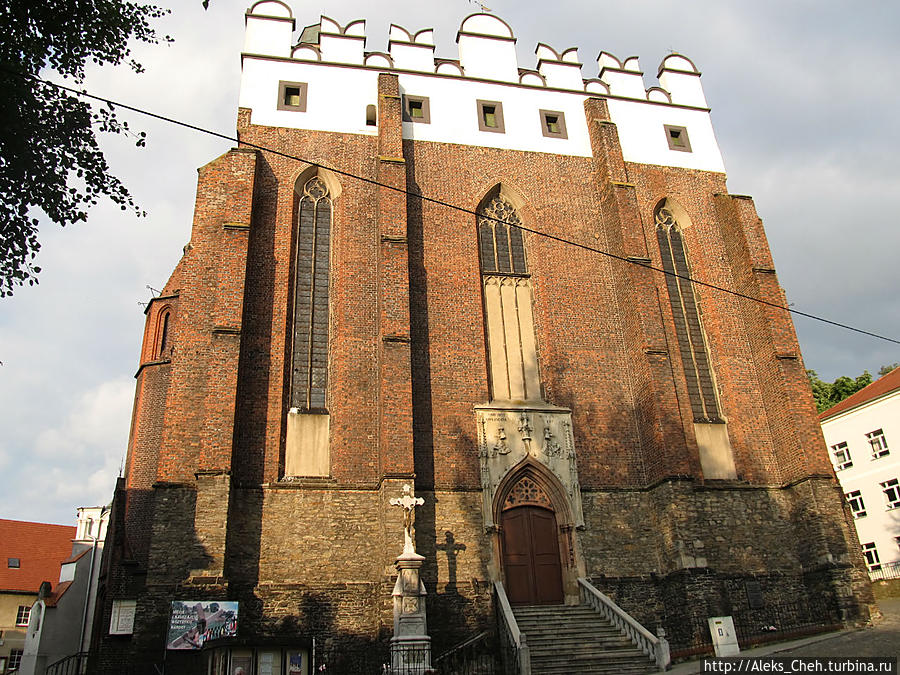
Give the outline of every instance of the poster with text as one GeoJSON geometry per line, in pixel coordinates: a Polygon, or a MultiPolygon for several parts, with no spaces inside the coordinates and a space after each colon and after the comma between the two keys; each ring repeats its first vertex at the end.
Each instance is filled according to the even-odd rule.
{"type": "Polygon", "coordinates": [[[237,636],[238,608],[238,601],[173,601],[171,611],[167,641],[167,650],[199,650],[207,640],[237,636]]]}

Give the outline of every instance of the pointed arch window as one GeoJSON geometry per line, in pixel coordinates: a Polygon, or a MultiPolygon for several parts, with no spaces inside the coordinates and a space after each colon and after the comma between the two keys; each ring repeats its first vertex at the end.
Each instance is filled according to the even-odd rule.
{"type": "Polygon", "coordinates": [[[657,233],[669,298],[691,406],[695,422],[722,422],[721,416],[694,289],[690,281],[690,269],[680,228],[672,212],[661,206],[655,213],[657,233]]]}
{"type": "Polygon", "coordinates": [[[515,207],[503,196],[502,187],[498,187],[484,199],[478,211],[477,223],[481,272],[488,342],[491,400],[524,401],[537,401],[542,399],[533,316],[533,295],[527,264],[520,217],[515,207]]]}
{"type": "Polygon", "coordinates": [[[169,346],[169,333],[170,313],[167,309],[163,315],[161,323],[161,333],[159,343],[159,355],[164,356],[169,346]]]}
{"type": "Polygon", "coordinates": [[[332,217],[332,203],[327,185],[317,175],[305,182],[299,204],[295,259],[292,369],[291,384],[291,407],[301,411],[324,410],[326,405],[329,329],[330,240],[332,217]]]}
{"type": "Polygon", "coordinates": [[[479,209],[478,230],[482,274],[500,273],[527,274],[524,246],[520,218],[514,207],[498,193],[479,209]]]}

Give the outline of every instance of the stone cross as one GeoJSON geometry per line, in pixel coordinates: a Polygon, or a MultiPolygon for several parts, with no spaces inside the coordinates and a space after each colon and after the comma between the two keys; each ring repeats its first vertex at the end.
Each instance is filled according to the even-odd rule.
{"type": "Polygon", "coordinates": [[[413,497],[411,494],[412,487],[408,484],[403,486],[403,497],[390,499],[391,506],[398,506],[404,509],[404,554],[415,553],[415,548],[413,543],[412,534],[413,511],[416,507],[424,505],[424,499],[420,497],[413,497]]]}

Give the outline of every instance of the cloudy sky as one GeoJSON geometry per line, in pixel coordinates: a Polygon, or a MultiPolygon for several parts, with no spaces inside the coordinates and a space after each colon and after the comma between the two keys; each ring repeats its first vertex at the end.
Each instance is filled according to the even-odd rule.
{"type": "MultiPolygon", "coordinates": [[[[621,58],[639,55],[648,87],[654,84],[658,62],[671,50],[686,54],[698,65],[729,175],[729,191],[753,196],[767,231],[783,287],[797,309],[900,339],[900,229],[893,217],[900,212],[900,126],[897,122],[900,4],[883,0],[857,5],[833,1],[632,0],[628,2],[489,0],[489,7],[516,30],[520,65],[533,68],[537,41],[558,49],[578,46],[585,78],[597,76],[596,55],[603,49],[621,58]]],[[[149,215],[141,220],[107,203],[94,208],[88,223],[62,229],[47,222],[41,228],[40,283],[0,302],[0,517],[72,524],[76,507],[107,503],[126,448],[144,317],[141,304],[152,295],[148,287],[161,288],[189,238],[197,168],[229,149],[230,143],[134,115],[125,115],[133,127],[149,132],[146,149],[120,137],[103,139],[109,162],[149,215]]],[[[172,46],[136,46],[136,56],[147,68],[141,76],[124,69],[93,69],[86,85],[93,92],[231,135],[235,126],[245,1],[213,0],[205,13],[199,0],[180,0],[158,28],[176,39],[172,46]]],[[[438,56],[455,58],[455,36],[461,19],[478,8],[467,0],[306,3],[291,1],[300,28],[327,14],[341,23],[367,18],[368,50],[385,51],[391,22],[412,30],[434,27],[438,56]]],[[[806,365],[827,380],[900,361],[900,346],[798,317],[796,321],[806,365]]]]}

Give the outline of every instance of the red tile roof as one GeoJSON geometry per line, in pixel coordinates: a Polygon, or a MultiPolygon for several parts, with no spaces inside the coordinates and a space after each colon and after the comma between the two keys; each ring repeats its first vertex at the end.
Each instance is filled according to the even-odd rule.
{"type": "Polygon", "coordinates": [[[49,595],[51,596],[45,598],[45,604],[49,607],[56,607],[63,594],[68,590],[72,583],[72,581],[60,582],[55,590],[49,595]]]}
{"type": "Polygon", "coordinates": [[[55,586],[58,582],[60,571],[60,564],[71,555],[72,541],[76,534],[76,527],[59,525],[0,519],[0,591],[20,591],[28,593],[37,593],[43,581],[48,581],[55,586]],[[8,558],[18,558],[20,562],[19,569],[9,569],[8,558]]]}
{"type": "Polygon", "coordinates": [[[892,392],[900,388],[900,366],[878,379],[871,384],[855,393],[819,415],[820,421],[824,421],[834,416],[892,392]]]}

